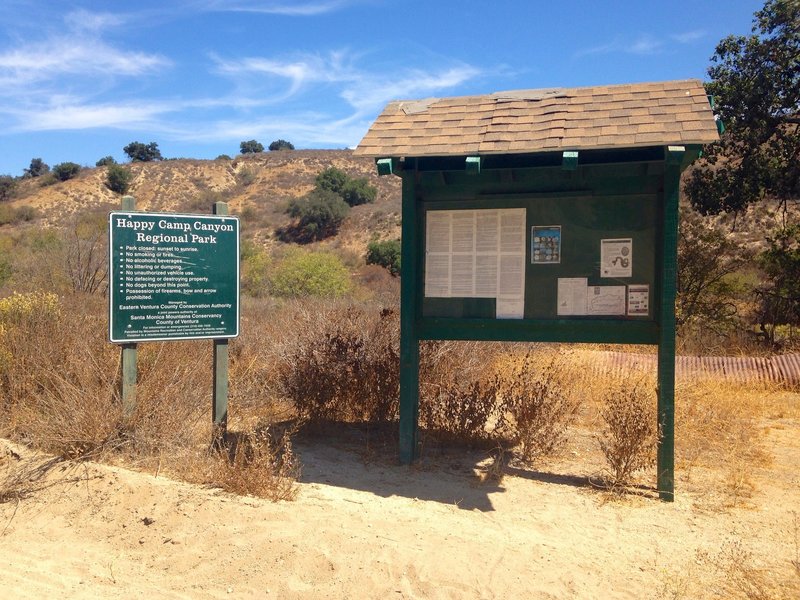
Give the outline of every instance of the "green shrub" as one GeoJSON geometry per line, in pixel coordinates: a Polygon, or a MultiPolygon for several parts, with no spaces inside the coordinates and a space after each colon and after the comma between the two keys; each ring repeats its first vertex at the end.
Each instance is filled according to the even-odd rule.
{"type": "Polygon", "coordinates": [[[108,155],[100,159],[96,162],[96,166],[99,167],[113,165],[113,164],[117,164],[115,159],[110,155],[108,155]]]}
{"type": "Polygon", "coordinates": [[[349,176],[343,171],[334,167],[329,167],[318,174],[315,180],[316,186],[321,189],[328,190],[341,196],[345,186],[349,180],[349,176]]]}
{"type": "Polygon", "coordinates": [[[9,175],[2,175],[0,178],[0,201],[10,200],[14,195],[17,185],[17,180],[13,177],[9,175]]]}
{"type": "Polygon", "coordinates": [[[81,166],[79,164],[72,162],[64,162],[56,165],[51,169],[56,178],[61,181],[66,181],[78,175],[81,170],[81,166]]]}
{"type": "Polygon", "coordinates": [[[268,291],[269,277],[269,269],[272,263],[271,258],[265,249],[257,245],[251,240],[243,240],[240,251],[241,261],[241,292],[253,297],[259,297],[263,295],[268,291]]]}
{"type": "Polygon", "coordinates": [[[377,196],[377,189],[369,184],[367,178],[360,178],[356,179],[350,179],[345,185],[341,193],[344,200],[349,206],[355,206],[374,202],[377,196]]]}
{"type": "Polygon", "coordinates": [[[301,243],[306,243],[326,238],[335,235],[349,212],[349,207],[336,193],[326,190],[317,188],[302,198],[290,201],[287,211],[290,216],[296,220],[294,224],[280,233],[281,237],[287,241],[295,241],[301,243]]]}
{"type": "Polygon", "coordinates": [[[399,275],[401,268],[401,244],[400,240],[386,240],[382,241],[373,241],[368,244],[366,258],[366,264],[375,264],[384,267],[393,275],[399,275]]]}
{"type": "Polygon", "coordinates": [[[311,296],[332,298],[344,296],[352,290],[352,284],[349,273],[340,259],[332,254],[320,252],[312,252],[296,249],[275,267],[271,279],[272,294],[282,297],[298,297],[311,296]]]}
{"type": "Polygon", "coordinates": [[[108,170],[106,180],[107,187],[116,193],[123,194],[128,191],[133,175],[128,169],[119,165],[113,164],[108,166],[108,170]]]}
{"type": "Polygon", "coordinates": [[[229,161],[233,159],[229,156],[230,155],[225,154],[221,154],[217,156],[215,160],[227,160],[229,161]]]}
{"type": "Polygon", "coordinates": [[[10,280],[13,275],[14,271],[13,267],[10,261],[7,256],[0,256],[0,289],[4,285],[10,280]]]}

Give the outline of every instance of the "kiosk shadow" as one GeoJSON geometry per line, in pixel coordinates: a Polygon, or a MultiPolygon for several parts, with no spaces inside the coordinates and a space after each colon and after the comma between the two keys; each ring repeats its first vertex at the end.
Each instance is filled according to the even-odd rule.
{"type": "MultiPolygon", "coordinates": [[[[490,479],[482,480],[479,476],[489,456],[487,449],[441,444],[423,445],[422,457],[412,466],[399,465],[396,434],[383,428],[377,430],[362,426],[337,423],[311,433],[302,433],[295,438],[294,446],[302,464],[301,482],[322,484],[368,492],[383,497],[398,496],[453,505],[466,510],[494,511],[491,495],[506,492],[502,482],[490,479]]],[[[588,476],[541,472],[505,465],[502,472],[506,475],[551,484],[582,488],[593,488],[588,476]]]]}

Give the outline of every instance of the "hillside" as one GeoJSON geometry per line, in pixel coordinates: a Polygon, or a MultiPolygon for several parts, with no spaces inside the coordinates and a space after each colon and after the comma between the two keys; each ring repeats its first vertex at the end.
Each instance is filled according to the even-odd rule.
{"type": "MultiPolygon", "coordinates": [[[[370,238],[375,235],[384,238],[399,237],[400,179],[395,177],[378,177],[373,160],[366,158],[354,158],[351,150],[299,150],[243,155],[233,159],[204,160],[180,159],[157,162],[135,163],[128,165],[134,176],[128,193],[136,198],[137,209],[154,212],[208,213],[215,201],[227,201],[231,213],[241,217],[243,234],[267,244],[272,243],[275,228],[290,222],[284,211],[289,199],[299,197],[313,189],[315,176],[327,167],[337,167],[352,177],[367,177],[371,185],[379,188],[376,203],[354,207],[336,238],[322,243],[348,249],[362,254],[370,238]]],[[[119,208],[120,197],[105,186],[107,167],[85,168],[75,179],[43,186],[44,178],[22,180],[15,198],[5,204],[14,209],[27,206],[35,208],[36,221],[47,226],[59,225],[82,213],[103,212],[119,208]]]]}

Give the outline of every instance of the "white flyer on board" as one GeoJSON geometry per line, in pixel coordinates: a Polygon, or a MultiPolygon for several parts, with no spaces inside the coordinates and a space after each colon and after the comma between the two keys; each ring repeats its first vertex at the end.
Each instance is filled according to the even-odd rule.
{"type": "Polygon", "coordinates": [[[623,278],[632,276],[633,255],[632,242],[632,238],[625,238],[621,239],[602,239],[600,252],[601,256],[601,263],[600,276],[610,278],[623,278]]]}
{"type": "Polygon", "coordinates": [[[587,294],[587,315],[625,315],[626,309],[626,286],[589,286],[587,294]]]}
{"type": "Polygon", "coordinates": [[[572,315],[587,315],[587,278],[558,278],[557,289],[557,315],[563,316],[572,315]]]}

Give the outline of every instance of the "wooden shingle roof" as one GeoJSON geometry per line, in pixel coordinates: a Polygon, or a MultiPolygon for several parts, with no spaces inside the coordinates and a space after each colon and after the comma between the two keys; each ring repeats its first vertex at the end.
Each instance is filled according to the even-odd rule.
{"type": "Polygon", "coordinates": [[[488,95],[391,102],[377,118],[355,151],[355,155],[381,157],[455,156],[529,153],[555,151],[711,143],[719,138],[705,90],[699,80],[682,80],[651,83],[501,92],[488,95]]]}

